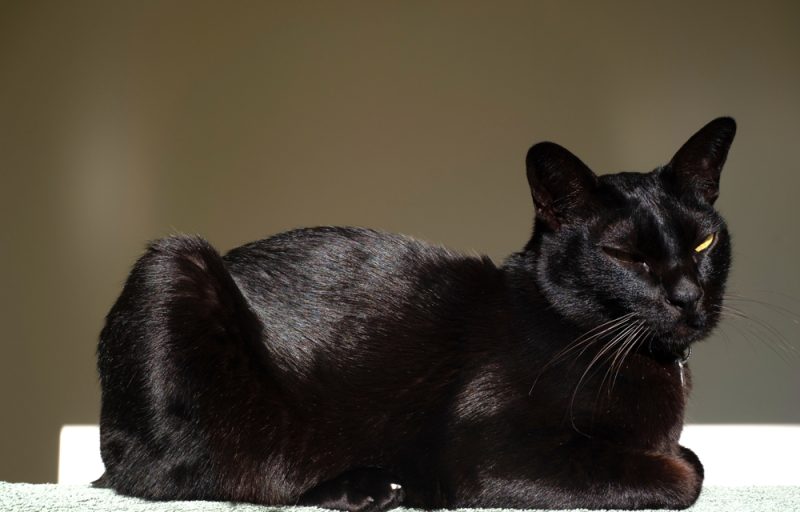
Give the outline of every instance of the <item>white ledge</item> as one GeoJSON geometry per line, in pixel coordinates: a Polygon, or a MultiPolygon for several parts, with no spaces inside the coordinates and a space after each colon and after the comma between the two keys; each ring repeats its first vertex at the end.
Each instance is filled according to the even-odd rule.
{"type": "MultiPolygon", "coordinates": [[[[704,424],[685,426],[680,443],[696,452],[705,466],[705,485],[734,486],[759,486],[800,485],[800,425],[753,425],[704,424]]],[[[99,451],[99,430],[97,425],[65,425],[61,428],[58,473],[58,483],[85,484],[98,478],[104,470],[99,451]]]]}

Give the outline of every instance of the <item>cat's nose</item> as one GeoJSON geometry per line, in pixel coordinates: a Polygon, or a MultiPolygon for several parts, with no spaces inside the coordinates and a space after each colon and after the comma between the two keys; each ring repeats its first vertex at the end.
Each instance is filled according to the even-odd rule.
{"type": "Polygon", "coordinates": [[[684,311],[693,311],[703,294],[702,288],[691,280],[685,277],[681,277],[672,286],[667,289],[667,301],[674,306],[684,311]]]}

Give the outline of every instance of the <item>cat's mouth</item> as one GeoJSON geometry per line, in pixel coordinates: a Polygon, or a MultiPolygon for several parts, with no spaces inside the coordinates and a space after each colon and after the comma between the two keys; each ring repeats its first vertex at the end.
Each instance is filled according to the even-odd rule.
{"type": "Polygon", "coordinates": [[[686,349],[693,343],[702,339],[708,335],[715,322],[713,317],[700,308],[688,311],[684,310],[679,311],[669,308],[669,310],[652,319],[652,328],[655,332],[654,338],[666,349],[671,352],[679,352],[686,349]]]}
{"type": "Polygon", "coordinates": [[[709,316],[702,312],[699,311],[695,312],[690,312],[681,314],[676,318],[662,326],[662,332],[661,339],[662,343],[672,351],[682,351],[689,347],[689,345],[702,339],[708,335],[711,328],[712,320],[709,316]]]}
{"type": "Polygon", "coordinates": [[[677,322],[671,337],[676,341],[683,341],[687,344],[697,340],[702,336],[703,332],[702,326],[698,324],[694,324],[688,321],[677,322]]]}

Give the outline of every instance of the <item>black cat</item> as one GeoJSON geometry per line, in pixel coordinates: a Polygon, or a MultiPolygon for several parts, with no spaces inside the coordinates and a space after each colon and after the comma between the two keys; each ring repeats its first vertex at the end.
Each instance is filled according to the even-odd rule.
{"type": "Polygon", "coordinates": [[[720,117],[704,127],[679,150],[670,163],[651,172],[596,176],[573,154],[553,143],[537,143],[527,154],[527,173],[537,213],[533,238],[498,268],[487,258],[468,256],[402,236],[364,229],[327,227],[292,231],[237,248],[222,257],[200,237],[178,236],[154,242],[135,265],[101,332],[98,354],[102,389],[101,444],[106,473],[96,484],[129,495],[160,500],[209,499],[271,504],[305,504],[345,510],[381,510],[400,505],[427,509],[465,507],[558,508],[686,508],[696,501],[704,473],[697,456],[678,444],[690,381],[684,365],[689,346],[707,335],[717,322],[730,259],[730,240],[724,221],[714,209],[722,167],[735,132],[734,120],[720,117]]]}

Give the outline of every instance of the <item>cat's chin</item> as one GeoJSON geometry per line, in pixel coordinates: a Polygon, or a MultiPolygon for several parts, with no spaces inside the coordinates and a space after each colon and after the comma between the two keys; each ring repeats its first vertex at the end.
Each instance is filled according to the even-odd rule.
{"type": "Polygon", "coordinates": [[[693,327],[684,323],[679,323],[669,330],[656,337],[660,348],[659,352],[673,355],[676,357],[683,357],[691,345],[707,337],[709,333],[707,328],[699,328],[693,327]]]}

